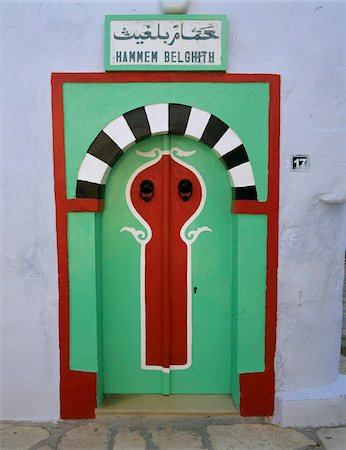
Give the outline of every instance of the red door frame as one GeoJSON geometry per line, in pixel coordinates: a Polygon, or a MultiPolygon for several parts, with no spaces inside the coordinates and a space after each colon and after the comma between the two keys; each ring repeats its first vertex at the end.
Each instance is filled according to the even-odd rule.
{"type": "Polygon", "coordinates": [[[252,200],[235,200],[232,204],[232,212],[239,214],[265,214],[268,219],[265,330],[265,372],[240,374],[240,414],[244,416],[269,416],[273,415],[275,386],[274,361],[276,342],[278,240],[279,176],[280,103],[280,76],[271,74],[248,74],[149,72],[124,72],[120,73],[52,73],[52,80],[53,144],[58,263],[59,305],[60,382],[60,413],[62,419],[70,419],[93,418],[96,405],[96,373],[73,371],[69,369],[69,327],[70,323],[69,306],[68,256],[67,239],[67,212],[100,212],[103,208],[103,201],[95,199],[66,199],[63,89],[63,83],[113,83],[164,82],[255,83],[261,82],[268,83],[270,87],[269,122],[268,195],[266,202],[252,200]]]}

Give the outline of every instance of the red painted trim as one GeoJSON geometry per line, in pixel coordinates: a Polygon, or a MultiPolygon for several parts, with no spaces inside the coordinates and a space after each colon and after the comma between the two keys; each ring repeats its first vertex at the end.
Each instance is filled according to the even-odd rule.
{"type": "Polygon", "coordinates": [[[100,199],[69,199],[65,201],[65,205],[66,211],[71,212],[102,212],[104,208],[104,200],[100,199]]]}
{"type": "MultiPolygon", "coordinates": [[[[161,237],[162,241],[162,259],[156,267],[154,267],[146,265],[147,270],[150,268],[159,273],[161,269],[162,285],[162,306],[161,315],[162,331],[161,336],[162,342],[161,353],[161,363],[164,368],[169,368],[171,363],[171,316],[170,312],[171,308],[170,302],[171,298],[171,263],[170,259],[171,255],[170,248],[170,231],[171,227],[170,202],[169,204],[170,194],[171,173],[170,169],[171,163],[171,158],[166,156],[162,158],[162,175],[161,179],[162,187],[162,202],[160,224],[162,227],[162,233],[161,237]],[[160,268],[160,262],[163,264],[161,268],[160,268]]],[[[155,282],[148,286],[155,292],[155,282]]]]}
{"type": "Polygon", "coordinates": [[[243,214],[266,214],[268,213],[270,209],[270,205],[266,202],[261,202],[254,200],[233,200],[232,205],[232,213],[243,214]]]}
{"type": "Polygon", "coordinates": [[[238,74],[216,73],[186,72],[125,72],[118,72],[116,73],[52,73],[52,79],[61,82],[96,83],[119,83],[142,82],[228,82],[236,83],[253,82],[266,82],[271,83],[279,80],[279,75],[271,74],[238,74]]]}
{"type": "Polygon", "coordinates": [[[62,81],[53,77],[52,84],[53,141],[54,172],[55,186],[56,214],[58,265],[59,307],[59,334],[60,356],[60,413],[62,419],[77,419],[94,417],[94,410],[96,406],[96,373],[91,373],[71,371],[69,367],[69,359],[70,355],[69,346],[70,335],[69,324],[69,290],[68,267],[67,222],[67,203],[65,194],[66,190],[65,165],[64,140],[63,107],[62,81]]]}
{"type": "Polygon", "coordinates": [[[280,76],[271,74],[235,74],[191,72],[187,73],[167,72],[121,72],[117,73],[52,73],[52,89],[54,157],[55,194],[56,201],[59,284],[59,316],[61,379],[61,418],[83,418],[94,417],[94,409],[96,405],[96,373],[69,371],[69,298],[67,236],[67,211],[85,211],[94,212],[101,211],[103,207],[102,202],[90,199],[66,199],[62,84],[67,83],[120,83],[143,82],[197,82],[238,83],[253,82],[270,83],[269,131],[269,159],[268,163],[269,175],[268,198],[266,202],[246,201],[234,201],[233,212],[244,214],[266,214],[268,218],[267,261],[267,279],[265,339],[265,371],[261,373],[240,374],[241,397],[240,402],[240,411],[242,415],[272,415],[274,403],[274,358],[276,342],[278,239],[279,164],[280,102],[280,76]]]}
{"type": "Polygon", "coordinates": [[[275,355],[276,343],[277,305],[277,278],[278,256],[278,222],[279,200],[279,152],[280,130],[280,79],[278,76],[270,84],[269,136],[268,185],[268,197],[267,206],[268,224],[267,247],[266,312],[265,333],[265,371],[261,373],[240,374],[240,389],[241,393],[240,410],[241,415],[248,416],[258,415],[261,416],[272,416],[274,409],[275,379],[274,359],[275,355]]]}

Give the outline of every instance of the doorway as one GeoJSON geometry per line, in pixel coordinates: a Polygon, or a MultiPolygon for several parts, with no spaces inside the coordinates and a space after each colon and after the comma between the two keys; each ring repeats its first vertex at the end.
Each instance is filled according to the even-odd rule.
{"type": "MultiPolygon", "coordinates": [[[[112,213],[118,215],[119,223],[112,239],[124,239],[123,249],[118,266],[108,270],[108,277],[117,278],[109,297],[116,304],[127,299],[126,307],[134,309],[126,328],[131,330],[122,348],[137,365],[130,376],[145,373],[147,392],[175,392],[191,384],[194,389],[198,379],[214,367],[202,354],[210,354],[210,336],[218,329],[212,319],[213,312],[217,313],[217,302],[211,303],[207,322],[197,321],[195,316],[202,312],[208,298],[223,282],[230,284],[231,326],[230,332],[231,350],[231,396],[242,415],[270,415],[273,410],[277,252],[279,108],[279,76],[273,75],[186,74],[53,74],[54,159],[59,273],[60,348],[61,380],[61,418],[80,418],[93,417],[96,405],[101,403],[103,395],[103,369],[108,370],[108,364],[120,364],[119,359],[111,358],[103,364],[104,323],[109,319],[102,316],[102,310],[108,315],[102,296],[102,281],[106,281],[102,266],[106,264],[105,254],[115,250],[102,244],[106,214],[111,215],[112,198],[124,204],[112,213]],[[140,231],[141,222],[130,211],[124,193],[132,173],[151,159],[137,154],[137,163],[130,163],[134,152],[150,153],[155,147],[164,152],[175,147],[188,152],[198,149],[195,155],[179,157],[202,175],[207,191],[207,198],[203,209],[186,231],[207,227],[213,231],[204,230],[191,245],[191,279],[191,304],[192,318],[191,365],[182,369],[170,367],[171,371],[142,367],[140,290],[141,245],[125,227],[140,231]],[[226,232],[232,235],[230,266],[225,263],[221,271],[212,278],[202,271],[206,264],[214,268],[212,243],[216,236],[214,219],[221,211],[230,222],[226,232]],[[216,157],[224,172],[212,182],[208,177],[209,169],[195,164],[195,159],[204,152],[205,157],[216,157]],[[118,163],[128,171],[121,188],[108,189],[115,182],[118,163]],[[187,141],[163,144],[158,135],[178,137],[187,141]],[[223,183],[228,192],[228,199],[222,199],[222,189],[217,190],[209,185],[223,183]],[[131,298],[127,293],[136,293],[137,305],[133,305],[131,298]],[[123,278],[119,275],[124,267],[128,269],[123,278]]],[[[110,350],[122,343],[120,339],[108,341],[110,350]]],[[[206,377],[213,390],[216,378],[206,377]]],[[[167,369],[163,361],[159,361],[159,366],[167,369]]]]}
{"type": "Polygon", "coordinates": [[[205,144],[180,136],[156,136],[147,139],[129,149],[112,171],[108,180],[102,222],[103,312],[104,372],[104,393],[109,394],[159,394],[227,394],[231,392],[231,347],[232,343],[231,310],[232,281],[229,275],[232,271],[232,216],[229,211],[232,195],[228,176],[221,161],[205,144]]]}

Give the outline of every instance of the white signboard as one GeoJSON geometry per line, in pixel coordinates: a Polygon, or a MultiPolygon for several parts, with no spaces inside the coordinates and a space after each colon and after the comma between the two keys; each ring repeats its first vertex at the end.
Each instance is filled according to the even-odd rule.
{"type": "Polygon", "coordinates": [[[106,16],[106,70],[222,70],[226,70],[225,50],[226,38],[226,21],[225,16],[143,16],[139,19],[135,19],[134,16],[106,16]]]}

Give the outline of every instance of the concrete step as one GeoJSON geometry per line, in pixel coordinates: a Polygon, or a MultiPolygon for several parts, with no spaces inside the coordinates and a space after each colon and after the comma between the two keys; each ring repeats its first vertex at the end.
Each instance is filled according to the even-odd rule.
{"type": "Polygon", "coordinates": [[[240,414],[235,407],[230,395],[171,395],[167,396],[156,394],[131,394],[127,395],[121,394],[114,394],[110,395],[106,395],[103,402],[102,407],[95,409],[96,417],[108,415],[203,415],[235,415],[240,414]]]}

